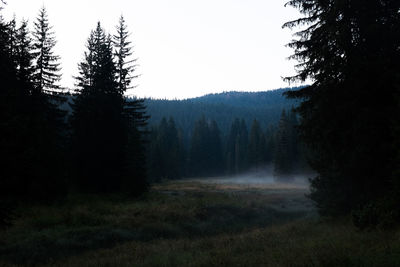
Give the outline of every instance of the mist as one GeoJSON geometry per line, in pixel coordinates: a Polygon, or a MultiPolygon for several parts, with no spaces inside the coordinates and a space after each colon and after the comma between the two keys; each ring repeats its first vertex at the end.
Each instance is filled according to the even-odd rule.
{"type": "Polygon", "coordinates": [[[199,179],[201,182],[210,184],[218,184],[247,186],[265,186],[284,187],[291,186],[301,188],[309,188],[309,179],[314,175],[311,173],[298,173],[290,175],[275,175],[273,170],[273,166],[274,165],[270,164],[262,168],[255,168],[249,171],[240,174],[215,177],[211,177],[199,179]]]}

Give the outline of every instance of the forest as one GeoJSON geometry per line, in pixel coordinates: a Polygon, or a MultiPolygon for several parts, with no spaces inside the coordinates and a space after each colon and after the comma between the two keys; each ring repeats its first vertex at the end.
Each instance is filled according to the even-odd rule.
{"type": "MultiPolygon", "coordinates": [[[[302,17],[285,23],[282,27],[297,30],[292,41],[287,45],[294,52],[290,58],[297,61],[296,75],[282,78],[290,84],[296,82],[304,85],[261,92],[245,92],[231,91],[178,100],[127,97],[127,91],[136,89],[138,61],[131,32],[123,16],[116,20],[116,26],[110,31],[99,21],[88,34],[77,69],[74,89],[61,85],[62,58],[54,52],[57,40],[45,6],[41,7],[35,20],[5,20],[0,13],[0,152],[0,266],[398,266],[400,251],[400,0],[328,0],[290,0],[285,5],[299,10],[302,17]]],[[[8,5],[0,1],[0,12],[8,5]]]]}
{"type": "MultiPolygon", "coordinates": [[[[198,102],[196,109],[192,109],[193,104],[192,100],[179,101],[151,100],[145,101],[151,106],[150,113],[150,133],[147,154],[149,180],[156,181],[164,178],[171,179],[186,177],[201,177],[235,175],[250,173],[261,176],[266,174],[273,175],[276,179],[293,180],[296,175],[304,175],[313,173],[306,160],[307,154],[305,146],[300,142],[296,128],[298,124],[298,119],[291,105],[291,101],[285,101],[275,107],[269,106],[266,111],[262,108],[253,106],[246,112],[244,107],[232,106],[227,103],[209,103],[206,95],[204,101],[198,102]],[[247,119],[235,117],[236,112],[247,115],[247,119]],[[160,114],[171,117],[162,117],[160,121],[156,121],[160,114]],[[226,130],[218,125],[230,125],[226,130]],[[266,112],[271,116],[263,117],[266,112]],[[280,110],[281,106],[288,108],[280,110]],[[257,120],[262,118],[262,122],[257,120]]],[[[277,90],[265,95],[280,94],[289,90],[277,90]]],[[[243,97],[234,102],[238,103],[245,102],[247,98],[243,97]]]]}

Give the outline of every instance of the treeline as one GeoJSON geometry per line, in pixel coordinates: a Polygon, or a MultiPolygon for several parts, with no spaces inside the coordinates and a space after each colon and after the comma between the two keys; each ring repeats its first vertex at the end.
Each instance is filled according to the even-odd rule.
{"type": "Polygon", "coordinates": [[[79,73],[76,78],[77,82],[71,116],[66,119],[65,114],[59,107],[66,99],[58,83],[61,77],[60,57],[54,54],[56,39],[48,20],[46,9],[43,7],[35,21],[33,33],[29,31],[27,21],[22,21],[18,27],[15,18],[8,22],[0,19],[0,80],[1,84],[0,107],[0,150],[2,154],[0,187],[1,193],[0,205],[3,219],[9,202],[27,200],[49,201],[64,195],[69,192],[119,192],[124,191],[131,194],[138,194],[146,189],[143,134],[147,119],[143,101],[137,100],[128,102],[124,96],[125,91],[129,88],[134,77],[135,63],[131,58],[132,51],[126,24],[122,16],[113,37],[106,33],[99,23],[89,36],[84,57],[78,67],[79,73]]]}
{"type": "Polygon", "coordinates": [[[151,125],[159,124],[163,117],[173,117],[177,127],[181,129],[185,144],[189,145],[191,135],[196,122],[203,114],[207,119],[214,120],[218,123],[221,134],[226,135],[229,133],[231,125],[235,118],[240,118],[244,119],[247,125],[251,125],[253,120],[257,119],[260,124],[263,128],[278,124],[281,113],[283,109],[287,110],[294,106],[298,105],[299,101],[288,99],[283,96],[283,92],[299,90],[302,87],[295,87],[291,88],[285,88],[262,92],[227,92],[215,94],[211,94],[200,97],[182,100],[169,100],[147,99],[145,101],[148,112],[151,116],[148,123],[151,125]]]}
{"type": "Polygon", "coordinates": [[[203,116],[196,121],[188,144],[183,141],[182,130],[176,124],[174,118],[163,118],[159,124],[152,127],[148,149],[149,178],[153,181],[158,181],[162,179],[177,179],[183,177],[202,177],[222,175],[236,175],[249,172],[263,174],[272,170],[277,180],[292,180],[296,175],[306,173],[311,171],[306,162],[306,150],[299,140],[296,127],[298,123],[297,115],[290,109],[282,111],[278,125],[262,129],[258,120],[254,119],[249,128],[244,119],[235,118],[227,134],[222,134],[216,121],[203,116]]]}

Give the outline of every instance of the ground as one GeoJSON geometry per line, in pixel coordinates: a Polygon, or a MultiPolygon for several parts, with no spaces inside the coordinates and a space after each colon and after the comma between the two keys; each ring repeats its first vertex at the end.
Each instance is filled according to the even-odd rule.
{"type": "Polygon", "coordinates": [[[246,179],[236,178],[222,179],[208,178],[165,182],[152,186],[150,192],[138,199],[130,199],[117,195],[101,196],[71,196],[66,200],[51,206],[27,205],[19,208],[13,226],[0,232],[0,266],[24,266],[29,265],[60,266],[400,266],[400,231],[385,232],[375,231],[362,232],[355,229],[347,219],[332,221],[318,217],[312,202],[305,197],[308,192],[307,184],[299,181],[290,184],[273,182],[262,178],[246,179]]]}

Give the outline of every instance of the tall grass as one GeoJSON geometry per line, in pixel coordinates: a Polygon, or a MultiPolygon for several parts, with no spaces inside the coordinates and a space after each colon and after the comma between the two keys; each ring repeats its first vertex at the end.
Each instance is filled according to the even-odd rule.
{"type": "Polygon", "coordinates": [[[10,228],[0,233],[0,266],[25,265],[74,266],[396,266],[400,257],[399,232],[359,232],[346,222],[329,222],[319,219],[304,196],[304,191],[295,189],[241,188],[228,189],[218,186],[184,181],[157,185],[146,195],[138,199],[128,199],[118,195],[102,196],[71,196],[64,201],[50,206],[21,206],[17,211],[18,216],[10,228]]]}

